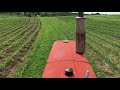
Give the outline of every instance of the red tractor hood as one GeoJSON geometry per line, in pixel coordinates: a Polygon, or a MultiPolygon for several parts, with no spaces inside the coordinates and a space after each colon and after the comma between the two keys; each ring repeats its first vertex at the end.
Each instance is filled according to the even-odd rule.
{"type": "Polygon", "coordinates": [[[71,40],[63,41],[65,40],[57,40],[59,41],[55,41],[53,45],[47,61],[44,71],[42,75],[42,78],[85,78],[88,70],[89,73],[87,77],[90,78],[96,78],[96,76],[91,66],[89,61],[86,59],[85,55],[81,55],[76,53],[75,50],[76,52],[75,48],[76,50],[76,45],[75,41],[71,40]],[[73,75],[69,76],[68,76],[64,73],[66,73],[66,69],[69,68],[71,68],[73,73],[73,75]]]}

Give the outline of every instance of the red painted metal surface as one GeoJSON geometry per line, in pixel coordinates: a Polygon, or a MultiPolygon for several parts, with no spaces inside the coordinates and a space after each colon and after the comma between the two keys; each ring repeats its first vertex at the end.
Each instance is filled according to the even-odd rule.
{"type": "Polygon", "coordinates": [[[85,78],[86,72],[88,70],[90,72],[88,78],[96,78],[96,76],[89,62],[85,57],[85,55],[81,55],[76,53],[75,50],[76,52],[75,48],[76,50],[76,45],[75,41],[71,40],[67,40],[69,41],[66,43],[64,41],[60,40],[59,41],[55,41],[53,45],[47,61],[44,71],[42,75],[42,78],[85,78]],[[72,68],[73,70],[73,76],[66,76],[65,73],[65,69],[68,68],[72,68]]]}

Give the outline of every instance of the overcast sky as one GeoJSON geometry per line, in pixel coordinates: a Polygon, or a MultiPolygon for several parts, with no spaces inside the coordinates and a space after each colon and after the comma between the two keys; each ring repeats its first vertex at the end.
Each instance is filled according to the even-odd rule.
{"type": "Polygon", "coordinates": [[[83,12],[86,14],[98,13],[105,14],[120,14],[120,12],[83,12]]]}

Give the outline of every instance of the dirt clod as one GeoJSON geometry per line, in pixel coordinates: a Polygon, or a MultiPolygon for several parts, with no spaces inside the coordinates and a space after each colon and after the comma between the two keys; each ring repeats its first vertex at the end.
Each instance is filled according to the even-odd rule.
{"type": "Polygon", "coordinates": [[[3,57],[1,55],[0,57],[0,61],[3,61],[3,57]]]}

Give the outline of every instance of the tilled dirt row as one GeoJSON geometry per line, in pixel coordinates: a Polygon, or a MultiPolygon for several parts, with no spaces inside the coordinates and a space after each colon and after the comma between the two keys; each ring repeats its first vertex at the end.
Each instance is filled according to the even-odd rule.
{"type": "MultiPolygon", "coordinates": [[[[0,69],[0,77],[2,78],[9,77],[10,74],[11,76],[11,72],[12,74],[14,70],[12,69],[16,69],[15,68],[20,62],[24,61],[24,57],[28,51],[32,49],[33,47],[32,46],[39,32],[39,28],[38,30],[39,26],[39,22],[38,24],[35,24],[35,26],[31,31],[18,45],[11,49],[11,52],[13,48],[13,52],[21,46],[19,45],[21,45],[27,40],[28,40],[32,33],[37,32],[35,34],[27,45],[26,45],[20,50],[18,54],[13,57],[12,61],[8,62],[6,68],[0,69]]],[[[10,51],[9,53],[11,53],[10,51]]],[[[1,56],[0,58],[2,58],[1,56]]]]}
{"type": "Polygon", "coordinates": [[[10,35],[14,33],[15,34],[16,34],[20,31],[18,30],[23,27],[29,23],[28,21],[23,23],[21,24],[23,25],[19,25],[21,26],[14,28],[16,29],[9,30],[8,32],[6,31],[8,33],[4,33],[3,36],[1,32],[2,37],[5,37],[1,39],[0,42],[2,42],[8,38],[9,38],[10,35]],[[10,34],[9,35],[9,33],[10,33],[10,34]]]}
{"type": "Polygon", "coordinates": [[[31,30],[34,26],[35,25],[32,25],[28,28],[26,29],[28,30],[24,30],[21,34],[17,36],[17,39],[16,37],[9,41],[7,42],[9,43],[4,44],[6,45],[1,46],[2,50],[3,50],[9,46],[14,42],[15,42],[20,38],[26,33],[31,30]]]}

